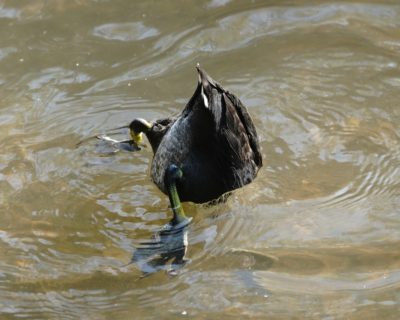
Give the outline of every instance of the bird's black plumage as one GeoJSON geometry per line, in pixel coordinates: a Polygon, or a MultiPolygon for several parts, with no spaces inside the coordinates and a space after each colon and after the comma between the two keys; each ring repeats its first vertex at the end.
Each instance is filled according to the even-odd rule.
{"type": "Polygon", "coordinates": [[[225,89],[213,79],[198,65],[197,69],[199,77],[198,87],[180,115],[176,118],[157,120],[146,130],[142,130],[146,135],[152,146],[154,153],[151,169],[151,176],[156,185],[166,194],[165,172],[170,164],[176,164],[185,172],[185,176],[177,185],[178,190],[181,200],[202,203],[214,200],[226,193],[249,183],[255,178],[259,169],[262,165],[262,159],[256,129],[246,108],[236,96],[225,89]]]}

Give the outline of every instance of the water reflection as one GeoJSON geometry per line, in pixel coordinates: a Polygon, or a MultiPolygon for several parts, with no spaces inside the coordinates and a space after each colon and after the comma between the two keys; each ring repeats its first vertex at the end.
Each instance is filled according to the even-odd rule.
{"type": "Polygon", "coordinates": [[[155,272],[159,270],[169,268],[170,273],[174,272],[186,264],[187,260],[185,257],[186,255],[188,243],[188,229],[191,219],[188,219],[177,225],[169,223],[162,228],[162,229],[155,233],[150,241],[142,242],[135,249],[131,262],[135,263],[143,273],[145,275],[155,272]],[[168,268],[167,263],[170,262],[171,264],[168,268]]]}
{"type": "Polygon", "coordinates": [[[83,144],[89,140],[96,139],[95,147],[96,153],[104,155],[112,155],[120,151],[135,152],[141,150],[141,147],[136,144],[133,140],[117,140],[108,136],[104,134],[100,134],[95,136],[88,139],[84,139],[77,144],[77,148],[78,147],[83,144]]]}

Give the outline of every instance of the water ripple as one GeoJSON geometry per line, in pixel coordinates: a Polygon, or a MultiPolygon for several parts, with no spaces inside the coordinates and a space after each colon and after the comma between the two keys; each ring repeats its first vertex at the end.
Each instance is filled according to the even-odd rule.
{"type": "Polygon", "coordinates": [[[137,41],[157,36],[159,32],[156,28],[152,27],[147,27],[141,22],[128,22],[126,23],[113,23],[96,26],[93,31],[93,35],[103,38],[107,40],[132,41],[137,41]]]}
{"type": "Polygon", "coordinates": [[[0,252],[0,311],[5,317],[122,319],[163,317],[174,319],[184,315],[196,318],[260,318],[280,316],[286,318],[367,318],[372,315],[395,315],[399,297],[399,168],[400,154],[399,107],[399,4],[333,3],[284,5],[280,3],[240,3],[226,0],[184,4],[172,1],[166,4],[78,1],[57,0],[49,7],[44,1],[12,8],[0,5],[2,46],[0,50],[0,113],[0,252]],[[175,276],[161,271],[145,278],[134,264],[127,265],[138,242],[146,240],[172,217],[168,200],[151,181],[148,172],[152,154],[150,147],[135,153],[104,154],[94,138],[76,147],[78,141],[127,123],[133,117],[152,119],[176,114],[186,102],[196,83],[193,67],[198,60],[228,89],[237,94],[249,109],[259,132],[265,163],[256,180],[216,206],[185,205],[185,212],[194,219],[188,234],[188,262],[175,276]]]}

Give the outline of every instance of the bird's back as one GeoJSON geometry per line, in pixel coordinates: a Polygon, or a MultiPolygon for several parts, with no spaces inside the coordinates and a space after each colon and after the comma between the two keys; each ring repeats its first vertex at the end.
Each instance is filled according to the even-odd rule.
{"type": "Polygon", "coordinates": [[[204,203],[218,198],[225,193],[233,190],[251,182],[257,174],[258,169],[262,166],[262,159],[255,127],[247,110],[237,97],[223,88],[200,69],[199,73],[201,80],[194,94],[179,117],[172,123],[159,143],[153,159],[151,171],[152,179],[165,194],[166,190],[164,179],[165,170],[170,164],[174,164],[183,169],[184,177],[177,186],[182,201],[192,201],[198,203],[204,203]]]}

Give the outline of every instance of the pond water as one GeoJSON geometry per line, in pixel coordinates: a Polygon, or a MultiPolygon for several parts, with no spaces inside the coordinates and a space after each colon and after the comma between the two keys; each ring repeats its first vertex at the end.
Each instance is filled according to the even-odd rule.
{"type": "Polygon", "coordinates": [[[224,0],[199,1],[61,0],[13,1],[0,1],[0,318],[65,319],[247,319],[397,319],[400,312],[400,127],[400,5],[398,1],[246,1],[224,0]],[[186,213],[193,218],[188,234],[187,264],[175,273],[160,270],[144,278],[136,264],[127,265],[138,242],[148,238],[171,217],[168,200],[151,181],[149,174],[152,153],[149,147],[137,152],[104,152],[93,138],[77,146],[80,141],[140,117],[151,120],[179,113],[197,86],[196,62],[227,89],[235,93],[249,109],[258,131],[264,159],[264,166],[253,183],[235,192],[226,202],[213,206],[185,205],[186,213]]]}

